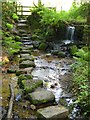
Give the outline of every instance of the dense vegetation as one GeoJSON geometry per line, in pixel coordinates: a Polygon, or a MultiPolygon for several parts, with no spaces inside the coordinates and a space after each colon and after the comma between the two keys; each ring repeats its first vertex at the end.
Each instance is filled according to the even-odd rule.
{"type": "Polygon", "coordinates": [[[3,12],[2,17],[2,34],[1,32],[2,36],[3,42],[2,40],[3,50],[5,48],[9,57],[10,57],[14,54],[18,52],[20,49],[20,42],[17,41],[21,38],[18,36],[18,32],[16,28],[16,22],[17,22],[19,18],[16,13],[16,8],[12,6],[16,6],[16,4],[11,2],[12,3],[5,2],[3,3],[2,4],[2,14],[3,12]]]}
{"type": "MultiPolygon", "coordinates": [[[[74,23],[84,23],[86,24],[87,12],[87,5],[89,4],[85,3],[78,6],[75,2],[74,2],[71,8],[68,12],[62,11],[59,13],[56,12],[55,9],[49,9],[45,7],[40,3],[32,9],[31,10],[32,15],[28,17],[28,21],[31,27],[32,33],[32,39],[38,40],[42,40],[43,42],[50,41],[54,38],[55,39],[56,37],[56,41],[59,38],[64,39],[65,39],[65,32],[68,25],[74,23]],[[62,34],[62,38],[61,37],[62,34]]],[[[77,97],[77,101],[76,99],[75,104],[79,104],[77,105],[80,106],[82,110],[82,114],[87,115],[87,117],[90,113],[90,91],[89,93],[90,87],[90,79],[89,81],[90,75],[90,70],[88,66],[89,64],[90,59],[89,57],[90,51],[88,47],[89,46],[82,47],[84,48],[78,49],[77,47],[73,46],[71,49],[71,53],[76,61],[72,66],[73,72],[73,78],[74,84],[75,94],[77,97]]],[[[16,8],[15,10],[16,4],[14,3],[9,3],[7,2],[2,4],[2,12],[3,10],[2,19],[3,24],[2,29],[2,33],[0,30],[0,34],[2,34],[3,38],[2,44],[3,46],[6,50],[8,54],[8,56],[11,56],[16,53],[19,52],[21,43],[17,41],[21,38],[18,36],[18,32],[16,29],[16,23],[18,20],[19,19],[16,13],[16,8]]],[[[86,26],[85,24],[84,35],[84,40],[87,41],[88,33],[90,33],[90,29],[89,31],[87,24],[86,26]]],[[[43,47],[44,43],[43,43],[41,47],[43,47]]]]}
{"type": "Polygon", "coordinates": [[[76,49],[78,48],[75,46],[72,47],[72,52],[75,57],[73,58],[77,61],[72,65],[73,75],[73,82],[74,80],[73,87],[75,89],[73,89],[77,97],[77,98],[74,104],[75,106],[76,104],[82,109],[81,113],[82,111],[82,115],[88,116],[90,113],[90,108],[89,110],[90,106],[90,91],[89,93],[90,87],[90,80],[89,82],[90,75],[90,71],[89,64],[90,58],[89,53],[90,55],[90,49],[89,51],[88,47],[84,47],[80,49],[76,49]]]}

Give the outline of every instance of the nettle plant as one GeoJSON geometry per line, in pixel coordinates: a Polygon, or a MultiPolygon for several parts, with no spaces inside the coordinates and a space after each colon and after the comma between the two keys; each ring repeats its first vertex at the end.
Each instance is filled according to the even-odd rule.
{"type": "Polygon", "coordinates": [[[17,22],[19,18],[15,12],[16,12],[15,6],[17,5],[13,2],[5,2],[3,3],[2,4],[2,13],[3,11],[2,18],[2,36],[3,42],[2,40],[2,45],[5,46],[7,52],[9,56],[11,56],[15,53],[19,52],[20,48],[20,46],[21,42],[17,41],[20,39],[21,38],[12,31],[15,29],[16,23],[17,22]],[[18,38],[18,40],[16,39],[18,38]]]}
{"type": "Polygon", "coordinates": [[[72,66],[73,70],[73,78],[75,90],[76,90],[75,93],[77,97],[77,100],[73,103],[79,105],[82,111],[82,114],[86,116],[90,115],[90,79],[89,81],[90,75],[90,67],[89,69],[90,56],[89,58],[90,50],[86,47],[84,47],[80,49],[75,53],[74,53],[76,61],[72,66]]]}

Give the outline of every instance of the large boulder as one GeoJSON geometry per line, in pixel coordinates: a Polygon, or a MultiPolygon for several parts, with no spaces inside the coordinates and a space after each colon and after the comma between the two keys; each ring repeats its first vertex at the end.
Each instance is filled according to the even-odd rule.
{"type": "Polygon", "coordinates": [[[51,91],[43,90],[38,90],[40,91],[36,91],[34,92],[29,94],[29,99],[31,100],[32,104],[39,105],[39,104],[43,104],[51,102],[54,102],[55,98],[55,97],[51,91]]]}
{"type": "Polygon", "coordinates": [[[67,120],[68,116],[68,112],[69,114],[68,109],[64,108],[66,107],[60,106],[56,105],[58,106],[51,106],[44,108],[40,108],[42,109],[37,110],[37,116],[39,119],[43,118],[41,119],[50,120],[67,120]]]}

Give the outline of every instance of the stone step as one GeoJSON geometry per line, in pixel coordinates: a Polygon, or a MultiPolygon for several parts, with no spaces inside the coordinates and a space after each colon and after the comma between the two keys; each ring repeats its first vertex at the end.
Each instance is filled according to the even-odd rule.
{"type": "Polygon", "coordinates": [[[26,50],[30,50],[33,49],[33,45],[31,45],[27,46],[25,48],[25,46],[20,49],[26,50]]]}
{"type": "Polygon", "coordinates": [[[28,41],[30,42],[23,42],[23,45],[32,45],[32,42],[28,41]]]}
{"type": "Polygon", "coordinates": [[[23,62],[21,61],[31,60],[29,61],[34,61],[34,57],[29,55],[30,56],[25,56],[21,58],[20,57],[19,63],[23,62]]]}
{"type": "Polygon", "coordinates": [[[27,61],[23,61],[19,64],[19,68],[24,68],[31,67],[35,67],[35,65],[34,61],[26,60],[27,61]]]}
{"type": "Polygon", "coordinates": [[[47,120],[68,120],[68,116],[69,112],[68,109],[64,108],[66,107],[55,105],[57,106],[50,106],[43,108],[37,110],[37,116],[40,120],[40,118],[47,120]]]}
{"type": "Polygon", "coordinates": [[[22,39],[29,40],[30,40],[31,37],[29,36],[25,37],[27,36],[23,36],[22,39]]]}
{"type": "MultiPolygon", "coordinates": [[[[53,93],[50,91],[44,90],[40,90],[38,91],[34,91],[36,92],[29,93],[29,99],[30,99],[32,104],[36,105],[48,103],[52,102],[52,104],[55,100],[55,97],[53,93]]],[[[37,81],[38,81],[38,80],[37,79],[37,81]]]]}
{"type": "Polygon", "coordinates": [[[20,29],[19,32],[20,34],[24,34],[28,32],[25,30],[20,29]]]}
{"type": "Polygon", "coordinates": [[[16,71],[16,75],[27,74],[31,74],[31,73],[33,69],[33,67],[30,67],[26,68],[20,69],[16,71]]]}
{"type": "Polygon", "coordinates": [[[18,20],[18,23],[27,23],[27,20],[21,19],[22,20],[18,20]]]}
{"type": "Polygon", "coordinates": [[[19,29],[26,29],[28,27],[27,24],[22,23],[18,23],[17,26],[19,29]]]}
{"type": "Polygon", "coordinates": [[[29,50],[21,50],[20,53],[23,54],[31,53],[31,51],[29,50]]]}
{"type": "Polygon", "coordinates": [[[30,42],[30,40],[22,39],[19,41],[24,42],[30,42]]]}

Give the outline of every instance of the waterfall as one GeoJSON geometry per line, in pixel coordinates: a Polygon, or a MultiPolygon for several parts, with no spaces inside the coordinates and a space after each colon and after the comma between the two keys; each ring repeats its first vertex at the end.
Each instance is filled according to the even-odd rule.
{"type": "Polygon", "coordinates": [[[75,26],[74,28],[74,26],[69,26],[67,27],[66,36],[66,40],[62,41],[65,43],[63,44],[68,44],[73,43],[74,39],[75,26]]]}
{"type": "Polygon", "coordinates": [[[74,39],[74,35],[75,27],[73,26],[69,26],[67,27],[66,40],[70,40],[73,41],[74,39]]]}

